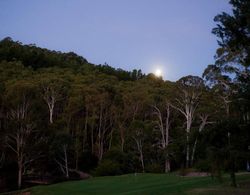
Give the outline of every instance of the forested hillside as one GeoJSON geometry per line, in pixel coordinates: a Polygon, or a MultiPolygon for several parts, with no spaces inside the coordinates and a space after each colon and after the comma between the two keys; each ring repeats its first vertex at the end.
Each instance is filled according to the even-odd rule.
{"type": "Polygon", "coordinates": [[[131,72],[120,69],[116,69],[112,67],[105,63],[104,65],[95,65],[90,63],[83,57],[78,55],[73,52],[64,53],[56,51],[50,51],[50,50],[37,47],[35,44],[25,45],[18,41],[14,41],[9,37],[4,38],[6,39],[1,40],[0,45],[0,61],[20,61],[26,67],[30,67],[35,70],[42,68],[56,67],[59,68],[69,68],[75,71],[80,72],[84,74],[88,74],[91,72],[97,72],[104,73],[110,75],[116,76],[120,80],[136,80],[144,76],[140,70],[135,69],[131,72]]]}
{"type": "Polygon", "coordinates": [[[31,178],[42,181],[57,181],[81,177],[76,173],[83,172],[93,175],[114,175],[138,172],[168,172],[182,169],[185,175],[185,168],[193,167],[201,171],[210,172],[220,178],[222,170],[231,173],[232,184],[236,186],[235,175],[236,170],[245,170],[250,158],[249,152],[250,134],[249,130],[250,110],[249,31],[249,9],[244,8],[250,4],[246,1],[230,1],[235,11],[233,16],[224,13],[219,15],[214,19],[218,25],[212,32],[218,37],[219,43],[215,63],[207,67],[202,77],[188,75],[175,82],[166,81],[152,74],[145,75],[139,70],[127,71],[113,68],[107,65],[95,65],[90,63],[84,58],[72,52],[68,53],[63,53],[40,48],[34,45],[24,45],[9,38],[3,39],[0,44],[0,188],[9,189],[25,186],[31,178]]]}

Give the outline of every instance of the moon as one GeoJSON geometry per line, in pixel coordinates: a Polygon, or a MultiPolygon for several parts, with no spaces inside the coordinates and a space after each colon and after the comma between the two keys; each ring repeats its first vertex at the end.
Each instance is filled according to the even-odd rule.
{"type": "Polygon", "coordinates": [[[156,69],[155,71],[155,75],[158,77],[161,77],[162,75],[162,71],[160,69],[156,69]]]}

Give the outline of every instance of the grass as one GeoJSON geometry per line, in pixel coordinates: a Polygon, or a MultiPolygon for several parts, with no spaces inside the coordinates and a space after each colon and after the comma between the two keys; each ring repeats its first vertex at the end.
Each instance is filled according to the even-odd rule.
{"type": "Polygon", "coordinates": [[[173,174],[130,174],[128,175],[117,176],[99,177],[93,178],[88,180],[80,181],[73,181],[61,183],[45,186],[38,186],[24,190],[31,192],[31,195],[51,195],[76,194],[74,195],[83,194],[103,194],[101,195],[110,194],[117,194],[115,195],[124,194],[144,194],[142,195],[153,194],[155,195],[160,194],[228,194],[250,194],[250,174],[237,175],[237,179],[240,187],[236,189],[229,187],[229,178],[225,176],[223,184],[218,183],[218,181],[210,179],[212,177],[183,177],[177,176],[173,174]]]}

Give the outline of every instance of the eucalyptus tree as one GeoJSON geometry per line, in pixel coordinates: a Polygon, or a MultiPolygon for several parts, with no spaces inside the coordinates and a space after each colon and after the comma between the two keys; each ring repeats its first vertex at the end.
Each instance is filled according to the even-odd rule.
{"type": "Polygon", "coordinates": [[[175,104],[176,105],[172,104],[172,107],[179,111],[185,118],[186,128],[185,127],[186,137],[186,167],[190,167],[190,138],[191,128],[199,102],[200,98],[202,94],[202,90],[204,89],[204,85],[203,81],[200,77],[196,76],[185,76],[187,77],[183,77],[177,81],[178,89],[178,93],[176,99],[175,104]]]}
{"type": "Polygon", "coordinates": [[[104,92],[102,92],[102,93],[98,95],[98,100],[99,112],[98,110],[99,118],[97,132],[96,146],[97,148],[97,156],[99,160],[101,160],[105,151],[105,145],[107,140],[112,132],[113,125],[114,121],[113,120],[112,105],[110,101],[110,97],[108,93],[104,92]]]}
{"type": "Polygon", "coordinates": [[[229,2],[232,6],[232,15],[224,12],[215,16],[214,20],[217,25],[212,32],[216,35],[218,39],[219,47],[216,54],[216,65],[221,68],[225,72],[233,72],[237,74],[242,73],[249,74],[250,58],[250,35],[249,37],[250,31],[250,2],[247,0],[231,0],[229,2]]]}
{"type": "Polygon", "coordinates": [[[121,84],[118,88],[119,93],[118,94],[117,100],[119,103],[119,105],[117,105],[116,115],[118,128],[121,142],[121,150],[124,151],[124,147],[128,134],[127,130],[132,122],[135,120],[139,119],[143,113],[144,110],[147,105],[150,105],[148,101],[149,101],[148,86],[142,82],[138,81],[130,82],[132,81],[122,82],[121,84]]]}
{"type": "Polygon", "coordinates": [[[146,171],[145,170],[144,156],[144,152],[145,136],[146,136],[145,131],[145,127],[146,129],[144,122],[139,120],[135,120],[131,123],[130,128],[131,133],[130,135],[133,140],[134,140],[136,147],[135,147],[138,153],[138,157],[141,164],[142,172],[146,171]]]}
{"type": "Polygon", "coordinates": [[[33,101],[32,101],[35,96],[35,87],[32,81],[26,80],[10,80],[7,84],[7,89],[5,99],[8,106],[8,111],[7,115],[8,119],[8,131],[6,135],[6,144],[15,154],[18,167],[18,188],[20,188],[22,184],[22,177],[26,170],[26,167],[33,161],[40,157],[40,152],[32,150],[31,146],[33,143],[33,148],[40,141],[36,140],[35,123],[32,119],[32,107],[33,101]]]}
{"type": "Polygon", "coordinates": [[[205,80],[207,85],[214,91],[214,95],[216,95],[221,101],[223,103],[223,107],[227,116],[229,116],[231,101],[232,103],[232,97],[235,92],[234,88],[235,86],[231,79],[229,75],[224,75],[221,69],[217,67],[215,66],[217,65],[210,65],[204,70],[203,77],[205,80]]]}
{"type": "Polygon", "coordinates": [[[85,127],[87,128],[90,135],[90,142],[92,154],[96,155],[100,161],[102,159],[103,155],[110,147],[112,141],[112,137],[113,133],[115,120],[114,113],[114,106],[113,102],[115,95],[115,90],[114,86],[117,82],[116,78],[112,76],[102,75],[101,74],[97,77],[89,78],[88,79],[85,84],[84,95],[85,109],[86,113],[85,118],[85,127]]]}
{"type": "Polygon", "coordinates": [[[53,119],[55,107],[58,102],[66,98],[67,89],[69,85],[68,79],[64,77],[68,75],[65,72],[65,70],[61,70],[54,68],[56,69],[45,69],[43,70],[37,75],[39,79],[39,84],[41,92],[41,95],[43,99],[47,105],[49,112],[49,123],[51,124],[53,123],[53,119]]]}
{"type": "Polygon", "coordinates": [[[223,115],[223,112],[221,112],[221,104],[220,100],[218,100],[217,95],[211,90],[207,89],[203,91],[203,94],[200,99],[200,106],[197,108],[196,113],[197,117],[196,122],[198,125],[197,132],[193,146],[191,156],[191,165],[193,165],[194,160],[197,147],[197,144],[204,129],[208,127],[208,125],[212,125],[215,124],[218,119],[218,115],[223,115]]]}
{"type": "Polygon", "coordinates": [[[159,83],[155,83],[159,86],[153,86],[153,91],[151,95],[153,99],[154,105],[152,105],[153,112],[153,116],[155,116],[156,124],[156,128],[160,133],[160,137],[159,146],[162,151],[163,151],[164,155],[165,162],[164,165],[164,169],[166,173],[170,171],[171,167],[170,165],[170,161],[169,146],[171,141],[170,134],[171,127],[173,122],[174,110],[171,105],[171,102],[173,98],[173,92],[174,88],[172,83],[165,82],[161,82],[159,83]]]}
{"type": "Polygon", "coordinates": [[[243,103],[244,105],[239,107],[243,107],[241,115],[245,118],[249,117],[249,110],[247,104],[249,98],[243,94],[248,94],[249,88],[250,68],[250,13],[250,2],[247,0],[229,0],[232,7],[232,13],[226,13],[224,12],[215,16],[214,20],[216,23],[216,27],[211,31],[216,35],[218,39],[219,48],[217,49],[215,58],[216,60],[214,65],[209,65],[204,72],[205,79],[215,82],[220,85],[218,86],[223,89],[223,95],[222,97],[226,107],[227,115],[229,115],[229,106],[232,100],[231,95],[235,95],[231,92],[234,91],[238,93],[238,99],[239,105],[243,103]],[[236,91],[231,89],[232,84],[236,86],[236,91]],[[239,97],[241,93],[244,96],[239,97]]]}
{"type": "Polygon", "coordinates": [[[164,152],[166,156],[165,159],[165,171],[166,173],[170,171],[170,162],[168,154],[166,154],[166,150],[167,150],[170,143],[170,129],[172,120],[171,119],[171,108],[172,110],[171,104],[167,101],[165,105],[163,107],[163,111],[161,111],[162,109],[158,108],[157,106],[153,106],[154,111],[154,115],[156,115],[157,119],[157,126],[160,131],[161,137],[161,148],[164,152]]]}
{"type": "MultiPolygon", "coordinates": [[[[239,132],[233,132],[240,122],[242,127],[246,127],[249,120],[249,95],[250,61],[250,2],[247,0],[231,0],[229,2],[232,6],[232,13],[230,14],[224,12],[217,15],[214,19],[217,25],[212,32],[218,37],[219,48],[217,49],[215,58],[216,60],[214,65],[209,65],[204,72],[203,76],[211,83],[213,88],[221,98],[225,109],[226,117],[220,119],[217,126],[221,126],[215,130],[222,134],[219,136],[224,137],[226,144],[219,147],[220,149],[226,151],[230,155],[226,156],[230,166],[229,168],[231,172],[232,184],[236,187],[235,176],[235,166],[237,155],[240,151],[235,150],[230,143],[239,135],[239,132]],[[237,108],[233,110],[233,104],[237,102],[237,108]],[[238,120],[242,117],[243,119],[243,125],[242,120],[238,120]]],[[[247,136],[246,132],[244,136],[247,136]]],[[[246,150],[246,146],[243,150],[246,150]]],[[[214,151],[215,155],[216,151],[214,151]]]]}
{"type": "Polygon", "coordinates": [[[82,153],[86,151],[87,138],[88,118],[88,111],[85,99],[85,92],[88,87],[84,83],[84,77],[81,75],[74,75],[69,92],[68,91],[68,96],[63,113],[63,120],[65,121],[66,125],[67,133],[71,136],[72,142],[74,146],[75,163],[75,167],[76,171],[78,169],[79,159],[82,153]]]}
{"type": "Polygon", "coordinates": [[[65,132],[60,132],[56,134],[56,136],[51,144],[52,144],[54,161],[55,161],[58,166],[60,171],[63,173],[64,177],[68,179],[69,178],[70,166],[69,151],[71,144],[71,139],[70,135],[65,132]]]}

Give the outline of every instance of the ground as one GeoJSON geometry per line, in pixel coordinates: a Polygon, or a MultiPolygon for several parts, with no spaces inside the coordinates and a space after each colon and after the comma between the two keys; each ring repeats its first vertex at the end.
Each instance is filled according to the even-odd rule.
{"type": "Polygon", "coordinates": [[[226,195],[235,194],[250,194],[250,174],[246,173],[237,176],[239,187],[235,189],[229,186],[229,177],[225,175],[223,179],[224,182],[221,184],[216,180],[208,176],[196,177],[182,177],[175,174],[131,174],[119,176],[98,177],[87,180],[77,181],[73,181],[61,183],[45,186],[37,186],[23,191],[27,193],[25,195],[31,194],[32,195],[42,195],[44,194],[49,195],[74,194],[78,195],[83,194],[117,194],[141,194],[145,195],[150,194],[213,194],[228,194],[226,195]]]}

